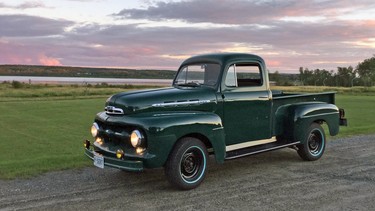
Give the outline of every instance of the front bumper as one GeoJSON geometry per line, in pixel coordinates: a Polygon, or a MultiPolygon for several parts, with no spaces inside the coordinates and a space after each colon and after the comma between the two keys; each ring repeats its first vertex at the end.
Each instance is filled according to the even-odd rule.
{"type": "MultiPolygon", "coordinates": [[[[139,172],[137,171],[143,171],[144,167],[144,165],[143,161],[139,160],[135,160],[119,159],[115,157],[106,156],[99,152],[96,152],[102,155],[104,159],[104,166],[106,166],[120,169],[122,170],[139,172]]],[[[92,160],[94,160],[94,149],[85,147],[85,155],[91,159],[92,160]]]]}

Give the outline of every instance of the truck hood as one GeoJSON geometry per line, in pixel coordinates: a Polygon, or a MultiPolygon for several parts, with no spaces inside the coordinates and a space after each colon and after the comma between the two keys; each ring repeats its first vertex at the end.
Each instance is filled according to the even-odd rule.
{"type": "Polygon", "coordinates": [[[214,89],[202,87],[170,87],[172,88],[167,88],[126,92],[113,95],[107,100],[106,105],[107,114],[115,110],[121,110],[125,115],[144,112],[171,111],[209,111],[211,112],[216,110],[217,101],[214,89]]]}

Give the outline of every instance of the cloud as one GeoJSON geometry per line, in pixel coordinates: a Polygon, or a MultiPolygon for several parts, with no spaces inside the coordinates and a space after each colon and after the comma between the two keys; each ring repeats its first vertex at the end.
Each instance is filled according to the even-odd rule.
{"type": "Polygon", "coordinates": [[[41,36],[60,35],[64,32],[64,28],[69,26],[73,24],[73,22],[64,20],[57,20],[46,18],[34,16],[26,15],[0,15],[0,37],[28,37],[41,36]]]}
{"type": "Polygon", "coordinates": [[[60,66],[62,65],[58,59],[50,57],[45,56],[47,55],[42,54],[38,56],[39,60],[39,63],[43,65],[50,66],[60,66]]]}
{"type": "Polygon", "coordinates": [[[354,5],[352,1],[347,0],[339,1],[331,0],[321,1],[317,0],[313,1],[309,0],[224,0],[207,0],[203,1],[197,0],[189,0],[191,1],[165,2],[158,2],[143,9],[123,9],[114,16],[133,19],[144,19],[157,21],[164,20],[179,20],[194,23],[204,22],[226,24],[241,24],[264,23],[273,20],[277,20],[286,17],[297,17],[318,16],[333,17],[338,15],[342,15],[351,11],[373,7],[375,2],[371,0],[358,0],[354,5]]]}
{"type": "Polygon", "coordinates": [[[58,50],[56,45],[50,46],[44,46],[37,43],[19,43],[3,41],[4,40],[0,39],[0,50],[1,54],[0,59],[0,64],[18,64],[41,65],[51,65],[55,66],[62,65],[59,59],[52,56],[51,55],[59,54],[59,50],[58,50]]]}
{"type": "MultiPolygon", "coordinates": [[[[263,12],[268,8],[266,4],[261,3],[259,4],[249,1],[235,1],[223,0],[219,1],[215,0],[208,0],[202,1],[194,0],[192,1],[170,2],[159,2],[155,5],[151,5],[144,9],[125,9],[114,15],[120,17],[134,19],[145,19],[157,21],[170,19],[175,20],[181,20],[194,23],[200,22],[221,23],[229,24],[250,23],[258,22],[263,17],[267,15],[263,12]]],[[[279,2],[281,5],[286,3],[279,2]]],[[[271,8],[267,10],[273,9],[271,8]]]]}
{"type": "Polygon", "coordinates": [[[371,23],[358,21],[354,22],[342,21],[322,23],[308,23],[298,22],[291,24],[284,21],[273,21],[274,27],[267,28],[255,27],[251,25],[244,25],[233,27],[219,28],[175,27],[143,27],[137,24],[125,25],[109,25],[105,26],[95,25],[86,26],[74,30],[66,38],[82,44],[81,46],[93,46],[85,49],[85,55],[100,58],[98,61],[102,62],[102,55],[113,59],[112,65],[118,65],[125,64],[129,66],[168,67],[177,67],[182,59],[194,54],[226,51],[256,53],[270,60],[269,67],[284,70],[293,70],[297,71],[299,66],[311,66],[336,69],[337,61],[348,61],[348,64],[355,64],[367,55],[371,55],[371,49],[362,49],[361,52],[353,51],[353,43],[345,43],[349,41],[362,40],[375,34],[375,27],[365,27],[371,23]],[[332,58],[331,66],[315,61],[331,61],[327,58],[332,58]]]}
{"type": "Polygon", "coordinates": [[[46,8],[45,4],[43,2],[39,1],[29,1],[25,2],[15,7],[19,9],[24,9],[39,8],[46,8]]]}
{"type": "Polygon", "coordinates": [[[31,37],[19,39],[8,39],[10,45],[13,41],[18,43],[17,49],[24,58],[29,58],[28,62],[40,64],[42,60],[38,57],[29,55],[49,55],[42,61],[48,61],[47,58],[59,58],[54,64],[58,65],[57,61],[65,65],[78,66],[98,66],[166,69],[175,69],[183,59],[196,54],[215,52],[243,52],[259,54],[265,58],[268,63],[269,68],[283,71],[288,70],[298,71],[298,67],[302,66],[335,69],[338,61],[345,61],[352,65],[373,54],[372,50],[362,45],[360,50],[355,50],[357,40],[363,40],[375,34],[375,27],[364,27],[373,24],[369,22],[328,22],[324,24],[296,22],[292,24],[282,21],[275,21],[272,28],[262,28],[247,25],[225,28],[198,28],[193,26],[187,27],[143,27],[139,24],[119,25],[107,25],[91,24],[77,25],[71,31],[62,33],[57,37],[53,36],[41,37],[31,37]],[[319,63],[319,61],[326,61],[331,63],[319,63]]]}
{"type": "Polygon", "coordinates": [[[41,1],[27,1],[25,2],[15,6],[2,3],[0,3],[0,8],[4,8],[19,9],[23,10],[27,9],[40,8],[47,8],[43,2],[41,1]]]}

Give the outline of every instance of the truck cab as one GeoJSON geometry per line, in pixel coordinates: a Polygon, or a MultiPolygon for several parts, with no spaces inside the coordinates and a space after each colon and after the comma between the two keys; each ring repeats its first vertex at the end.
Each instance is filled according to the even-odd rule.
{"type": "Polygon", "coordinates": [[[318,160],[323,154],[326,142],[325,133],[320,124],[327,123],[330,135],[337,135],[340,125],[347,125],[343,110],[334,106],[334,93],[305,94],[285,93],[278,91],[271,91],[265,62],[261,57],[251,54],[225,53],[194,56],[184,61],[179,68],[171,87],[120,93],[112,96],[106,101],[104,111],[97,114],[91,129],[94,140],[84,142],[86,155],[94,161],[94,165],[101,168],[105,166],[131,171],[141,171],[146,168],[164,167],[167,180],[176,187],[182,189],[191,189],[199,186],[206,174],[208,156],[213,155],[219,164],[227,160],[292,146],[304,160],[318,160]]]}

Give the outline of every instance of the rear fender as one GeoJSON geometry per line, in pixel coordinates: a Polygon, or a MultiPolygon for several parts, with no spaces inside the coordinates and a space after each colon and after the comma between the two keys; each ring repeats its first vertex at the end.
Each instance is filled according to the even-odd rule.
{"type": "Polygon", "coordinates": [[[306,129],[314,122],[319,123],[327,123],[329,130],[331,136],[337,135],[339,131],[339,109],[335,105],[331,104],[324,103],[318,102],[308,102],[304,103],[292,104],[281,108],[283,112],[278,113],[284,113],[284,115],[275,115],[279,117],[279,119],[276,119],[276,124],[280,123],[284,123],[282,127],[276,127],[276,132],[282,132],[284,138],[291,140],[296,141],[303,143],[306,129]]]}

